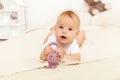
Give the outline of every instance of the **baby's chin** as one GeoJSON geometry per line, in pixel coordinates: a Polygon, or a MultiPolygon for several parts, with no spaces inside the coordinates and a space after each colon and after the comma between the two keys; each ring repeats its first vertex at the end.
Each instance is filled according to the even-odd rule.
{"type": "Polygon", "coordinates": [[[61,40],[60,39],[59,44],[64,45],[65,45],[69,44],[68,40],[61,40]]]}

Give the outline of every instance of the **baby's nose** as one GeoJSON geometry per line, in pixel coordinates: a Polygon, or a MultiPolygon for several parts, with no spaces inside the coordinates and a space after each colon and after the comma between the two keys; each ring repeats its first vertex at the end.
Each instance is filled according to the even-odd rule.
{"type": "Polygon", "coordinates": [[[67,30],[65,29],[64,28],[62,32],[64,33],[67,33],[67,30]]]}

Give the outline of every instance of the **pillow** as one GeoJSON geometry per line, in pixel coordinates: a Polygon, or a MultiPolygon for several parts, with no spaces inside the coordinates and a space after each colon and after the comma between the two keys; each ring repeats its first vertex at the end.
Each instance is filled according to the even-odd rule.
{"type": "Polygon", "coordinates": [[[120,10],[109,10],[98,14],[94,16],[93,17],[91,20],[91,24],[94,25],[105,26],[109,26],[113,25],[116,26],[120,26],[120,10]]]}

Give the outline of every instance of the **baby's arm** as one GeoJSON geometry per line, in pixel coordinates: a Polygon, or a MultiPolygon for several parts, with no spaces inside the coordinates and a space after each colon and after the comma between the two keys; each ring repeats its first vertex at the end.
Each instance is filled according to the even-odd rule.
{"type": "Polygon", "coordinates": [[[80,54],[78,53],[74,53],[76,54],[68,54],[64,55],[64,59],[66,59],[72,61],[80,61],[80,54]]]}
{"type": "Polygon", "coordinates": [[[51,30],[45,38],[43,43],[45,43],[49,40],[47,39],[54,34],[54,27],[52,27],[51,30]]]}
{"type": "Polygon", "coordinates": [[[65,59],[73,61],[80,61],[80,54],[78,53],[71,54],[67,54],[61,49],[59,48],[56,50],[58,54],[58,56],[59,54],[61,59],[65,59]]]}

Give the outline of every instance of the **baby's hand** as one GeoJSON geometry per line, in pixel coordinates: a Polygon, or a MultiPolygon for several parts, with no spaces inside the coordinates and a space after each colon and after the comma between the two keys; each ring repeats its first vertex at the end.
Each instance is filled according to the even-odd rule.
{"type": "Polygon", "coordinates": [[[48,45],[46,46],[45,46],[44,50],[44,54],[47,55],[52,51],[52,48],[48,45]]]}
{"type": "Polygon", "coordinates": [[[56,51],[57,53],[60,57],[61,58],[65,57],[64,56],[64,52],[61,48],[57,48],[56,51]]]}

